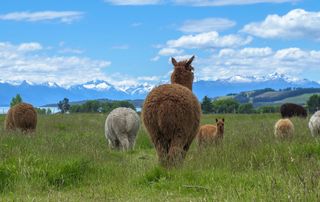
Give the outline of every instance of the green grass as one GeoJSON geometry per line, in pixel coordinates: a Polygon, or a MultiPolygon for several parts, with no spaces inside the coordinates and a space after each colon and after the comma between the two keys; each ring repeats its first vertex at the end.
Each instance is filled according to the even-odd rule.
{"type": "MultiPolygon", "coordinates": [[[[182,167],[170,170],[166,170],[158,166],[155,150],[142,126],[140,130],[134,151],[124,153],[110,150],[104,135],[104,122],[107,115],[99,114],[73,114],[65,115],[39,116],[37,133],[33,136],[27,136],[17,133],[7,133],[3,131],[4,116],[0,116],[0,197],[2,201],[320,201],[320,147],[319,140],[311,137],[307,127],[308,120],[293,118],[296,130],[294,138],[290,141],[279,141],[273,137],[273,127],[279,116],[278,114],[232,115],[225,115],[225,138],[222,145],[210,148],[199,153],[195,143],[191,148],[182,167]]],[[[215,118],[223,115],[202,116],[202,124],[214,122],[215,118]]]]}

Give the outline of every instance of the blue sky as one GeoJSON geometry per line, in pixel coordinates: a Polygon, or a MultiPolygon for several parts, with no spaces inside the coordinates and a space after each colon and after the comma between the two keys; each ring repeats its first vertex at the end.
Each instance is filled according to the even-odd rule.
{"type": "Polygon", "coordinates": [[[157,82],[168,79],[172,66],[169,62],[170,57],[181,59],[196,55],[195,68],[197,79],[212,80],[238,75],[245,76],[262,76],[276,72],[296,77],[319,81],[320,65],[320,4],[313,0],[171,0],[94,0],[90,1],[30,0],[26,1],[12,0],[4,0],[0,8],[0,81],[18,81],[27,80],[34,83],[53,82],[66,86],[77,84],[96,79],[102,79],[118,86],[131,86],[146,82],[157,82]]]}

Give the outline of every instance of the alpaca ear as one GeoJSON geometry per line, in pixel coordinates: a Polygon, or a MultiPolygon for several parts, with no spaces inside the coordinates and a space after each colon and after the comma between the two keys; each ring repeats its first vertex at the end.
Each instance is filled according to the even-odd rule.
{"type": "Polygon", "coordinates": [[[218,119],[216,119],[216,122],[218,122],[218,119]]]}
{"type": "Polygon", "coordinates": [[[225,120],[223,117],[222,121],[224,122],[225,120]]]}
{"type": "Polygon", "coordinates": [[[172,63],[175,67],[178,63],[175,58],[172,57],[171,60],[172,63]]]}
{"type": "Polygon", "coordinates": [[[195,57],[194,54],[188,61],[186,64],[186,66],[190,66],[193,61],[195,57]]]}

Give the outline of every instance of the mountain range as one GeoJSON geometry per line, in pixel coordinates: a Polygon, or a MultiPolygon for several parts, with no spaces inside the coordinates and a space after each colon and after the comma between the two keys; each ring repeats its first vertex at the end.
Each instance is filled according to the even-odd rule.
{"type": "MultiPolygon", "coordinates": [[[[150,90],[154,87],[160,84],[170,82],[152,83],[145,83],[134,86],[126,87],[118,87],[102,80],[96,80],[68,87],[64,87],[54,83],[48,83],[36,84],[26,81],[20,83],[9,81],[0,81],[0,106],[8,106],[12,98],[19,93],[25,102],[31,103],[36,106],[40,106],[48,104],[56,103],[66,97],[71,101],[98,99],[125,100],[144,99],[150,90]]],[[[227,94],[266,88],[281,89],[290,87],[297,88],[320,88],[320,84],[316,82],[305,79],[299,79],[276,73],[275,73],[262,77],[248,76],[235,76],[228,78],[208,81],[202,80],[196,80],[193,85],[193,90],[200,101],[205,96],[213,98],[218,96],[222,96],[227,94]]]]}

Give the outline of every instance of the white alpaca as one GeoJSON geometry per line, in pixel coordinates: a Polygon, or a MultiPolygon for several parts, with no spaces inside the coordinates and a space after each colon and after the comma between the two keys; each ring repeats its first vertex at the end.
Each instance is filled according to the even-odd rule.
{"type": "Polygon", "coordinates": [[[313,137],[314,136],[320,135],[320,111],[318,111],[314,113],[310,119],[309,124],[309,128],[313,137]]]}
{"type": "Polygon", "coordinates": [[[133,149],[135,143],[135,139],[140,126],[140,119],[137,113],[133,110],[129,108],[120,107],[115,109],[111,111],[106,120],[105,125],[105,135],[108,140],[109,144],[110,147],[114,149],[119,149],[124,150],[133,149]]]}

